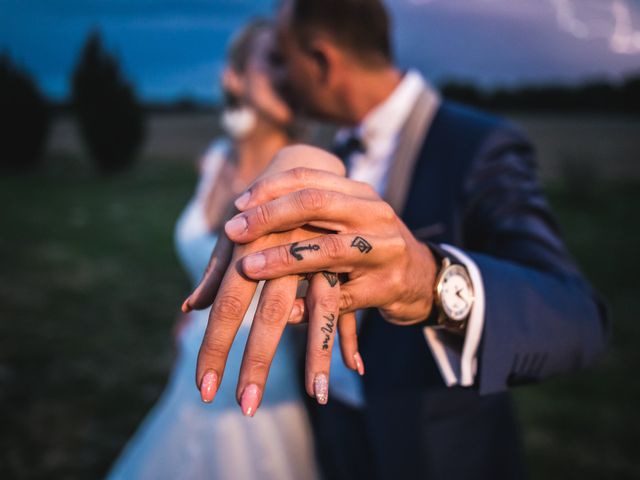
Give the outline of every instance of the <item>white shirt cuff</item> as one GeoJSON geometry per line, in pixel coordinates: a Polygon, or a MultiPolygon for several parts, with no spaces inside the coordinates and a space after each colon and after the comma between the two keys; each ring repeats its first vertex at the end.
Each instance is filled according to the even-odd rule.
{"type": "Polygon", "coordinates": [[[479,269],[474,261],[459,249],[449,245],[443,244],[439,246],[448,252],[467,268],[473,286],[475,299],[470,314],[464,338],[459,338],[443,330],[430,327],[424,327],[424,335],[447,386],[461,385],[465,387],[473,385],[477,370],[477,353],[483,330],[485,313],[485,298],[483,282],[479,269]]]}

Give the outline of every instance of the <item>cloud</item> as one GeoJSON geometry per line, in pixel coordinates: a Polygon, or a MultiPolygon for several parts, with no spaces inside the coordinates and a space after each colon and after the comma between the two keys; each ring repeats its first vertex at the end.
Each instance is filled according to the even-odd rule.
{"type": "Polygon", "coordinates": [[[556,25],[560,30],[569,34],[578,39],[598,39],[607,45],[614,54],[637,54],[640,50],[640,2],[630,0],[549,0],[543,3],[539,0],[405,0],[398,2],[389,2],[390,6],[400,12],[410,10],[415,12],[419,9],[454,12],[464,15],[472,14],[480,18],[488,18],[501,19],[510,18],[514,20],[527,18],[529,22],[544,21],[549,27],[556,25]]]}
{"type": "Polygon", "coordinates": [[[582,21],[576,17],[573,4],[570,0],[550,0],[551,4],[556,8],[556,21],[560,27],[578,38],[587,38],[589,31],[588,26],[582,21]]]}
{"type": "Polygon", "coordinates": [[[630,9],[628,5],[621,0],[614,0],[612,4],[612,13],[615,20],[614,29],[610,39],[610,45],[612,50],[617,53],[626,54],[636,54],[640,53],[640,30],[634,28],[630,9]]]}
{"type": "Polygon", "coordinates": [[[577,8],[560,14],[563,22],[574,22],[573,26],[585,24],[588,28],[588,35],[572,35],[558,21],[557,2],[534,0],[434,0],[426,4],[417,4],[410,0],[389,3],[394,14],[396,29],[395,40],[397,53],[402,65],[417,67],[435,81],[453,78],[464,79],[489,86],[500,84],[510,85],[524,82],[573,81],[595,76],[619,76],[637,69],[640,64],[640,55],[619,55],[611,50],[609,40],[614,24],[610,9],[611,1],[595,0],[580,0],[568,6],[577,8]]]}

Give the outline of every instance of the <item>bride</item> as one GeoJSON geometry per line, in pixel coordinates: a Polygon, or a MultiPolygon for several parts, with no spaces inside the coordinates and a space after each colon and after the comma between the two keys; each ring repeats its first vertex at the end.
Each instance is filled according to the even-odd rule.
{"type": "MultiPolygon", "coordinates": [[[[313,479],[318,477],[313,451],[312,435],[299,386],[293,342],[287,329],[270,370],[270,386],[263,399],[259,414],[252,418],[244,417],[237,407],[235,390],[245,342],[256,305],[257,293],[230,352],[223,383],[213,404],[203,403],[194,383],[197,356],[209,315],[208,310],[191,312],[181,323],[178,333],[179,354],[165,391],[128,444],[108,475],[108,479],[313,479]]],[[[175,236],[179,258],[194,284],[201,278],[233,199],[260,174],[277,151],[291,142],[292,113],[275,92],[268,78],[269,61],[273,58],[274,41],[272,27],[266,21],[254,21],[236,36],[228,51],[228,64],[222,79],[226,102],[221,124],[230,138],[215,141],[202,158],[200,179],[194,196],[177,222],[175,236]]]]}

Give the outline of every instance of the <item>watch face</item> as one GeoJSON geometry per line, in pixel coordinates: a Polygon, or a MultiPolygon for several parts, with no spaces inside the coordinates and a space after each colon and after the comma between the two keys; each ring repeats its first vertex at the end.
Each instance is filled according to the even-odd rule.
{"type": "Polygon", "coordinates": [[[465,269],[460,265],[451,265],[444,270],[439,287],[440,293],[440,302],[446,316],[452,320],[460,321],[465,319],[468,315],[473,304],[474,297],[473,288],[469,277],[465,269]]]}

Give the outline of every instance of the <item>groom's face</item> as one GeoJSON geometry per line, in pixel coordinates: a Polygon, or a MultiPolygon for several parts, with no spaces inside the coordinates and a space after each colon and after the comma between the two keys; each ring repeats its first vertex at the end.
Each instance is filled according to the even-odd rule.
{"type": "Polygon", "coordinates": [[[296,112],[320,119],[332,119],[333,93],[325,80],[325,74],[314,55],[301,45],[298,37],[291,27],[291,19],[290,6],[289,2],[285,2],[278,13],[276,21],[276,31],[278,47],[282,56],[282,61],[279,68],[274,69],[273,80],[280,93],[288,102],[296,112]]]}

